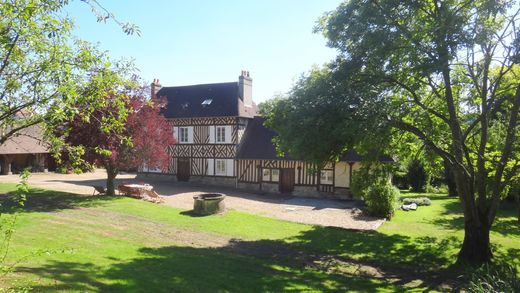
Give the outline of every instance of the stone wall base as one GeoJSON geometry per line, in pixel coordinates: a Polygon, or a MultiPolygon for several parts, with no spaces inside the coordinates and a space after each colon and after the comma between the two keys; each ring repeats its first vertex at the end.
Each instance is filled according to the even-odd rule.
{"type": "MultiPolygon", "coordinates": [[[[236,183],[236,179],[233,177],[227,177],[205,176],[190,176],[188,183],[191,182],[197,184],[209,185],[231,187],[235,187],[236,183]]],[[[138,172],[136,179],[148,179],[167,180],[171,182],[177,182],[177,176],[174,174],[159,173],[149,172],[138,172]]]]}
{"type": "MultiPolygon", "coordinates": [[[[203,185],[229,187],[235,188],[246,191],[276,194],[280,194],[279,189],[279,183],[255,183],[237,182],[235,177],[198,176],[191,176],[189,182],[203,185]]],[[[321,192],[317,190],[316,186],[294,186],[294,190],[290,195],[301,197],[316,198],[345,199],[351,199],[351,193],[349,188],[336,187],[334,193],[321,192]]],[[[175,174],[153,173],[147,173],[139,172],[137,175],[137,179],[149,179],[166,180],[172,182],[177,182],[177,178],[175,174]]]]}

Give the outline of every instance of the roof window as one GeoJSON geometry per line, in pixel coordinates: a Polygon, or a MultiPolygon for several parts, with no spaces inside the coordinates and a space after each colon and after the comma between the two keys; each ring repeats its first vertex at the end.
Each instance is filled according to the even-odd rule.
{"type": "Polygon", "coordinates": [[[208,98],[204,100],[201,104],[203,106],[208,106],[212,103],[212,99],[210,98],[208,98]]]}

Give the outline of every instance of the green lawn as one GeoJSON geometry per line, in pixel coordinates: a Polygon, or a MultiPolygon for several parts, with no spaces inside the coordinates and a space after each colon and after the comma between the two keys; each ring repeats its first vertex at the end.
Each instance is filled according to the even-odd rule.
{"type": "MultiPolygon", "coordinates": [[[[431,194],[434,203],[429,207],[422,207],[416,212],[398,212],[392,221],[386,223],[376,232],[360,232],[292,223],[233,211],[218,216],[194,217],[186,211],[127,198],[85,197],[70,194],[34,189],[28,199],[23,213],[18,214],[16,229],[6,263],[17,263],[15,271],[2,278],[0,285],[5,288],[31,288],[37,291],[101,291],[168,292],[172,291],[193,292],[242,291],[250,292],[296,290],[335,291],[394,291],[436,289],[438,284],[448,276],[455,280],[453,264],[462,238],[460,208],[456,199],[431,194]]],[[[502,211],[492,236],[497,258],[511,262],[520,267],[520,229],[516,223],[515,210],[506,208],[502,211]]],[[[14,190],[16,185],[0,184],[0,194],[14,190]]],[[[9,211],[9,203],[3,202],[4,218],[14,217],[9,211]]]]}

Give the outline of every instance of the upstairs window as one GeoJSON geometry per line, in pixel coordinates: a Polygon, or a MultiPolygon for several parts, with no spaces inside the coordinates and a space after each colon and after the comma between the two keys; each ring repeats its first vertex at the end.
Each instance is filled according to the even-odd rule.
{"type": "Polygon", "coordinates": [[[187,143],[188,141],[188,128],[186,127],[180,127],[179,130],[179,142],[183,143],[187,143]]]}
{"type": "Polygon", "coordinates": [[[216,142],[219,143],[224,143],[225,141],[225,127],[223,126],[217,126],[216,129],[216,142]]]}

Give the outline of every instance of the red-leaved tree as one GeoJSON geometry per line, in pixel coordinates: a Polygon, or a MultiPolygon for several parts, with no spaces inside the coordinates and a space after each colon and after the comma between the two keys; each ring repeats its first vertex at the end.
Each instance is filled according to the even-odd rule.
{"type": "MultiPolygon", "coordinates": [[[[135,169],[145,165],[149,168],[167,170],[169,162],[168,146],[175,143],[169,122],[159,113],[162,105],[160,101],[147,101],[144,97],[138,96],[128,97],[112,96],[108,95],[105,106],[94,110],[89,116],[78,115],[63,128],[67,130],[65,140],[69,148],[68,156],[74,155],[81,158],[82,166],[103,166],[107,172],[107,195],[115,195],[114,181],[120,170],[135,169]]],[[[70,160],[76,162],[79,160],[70,160]]]]}

